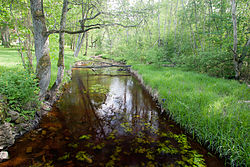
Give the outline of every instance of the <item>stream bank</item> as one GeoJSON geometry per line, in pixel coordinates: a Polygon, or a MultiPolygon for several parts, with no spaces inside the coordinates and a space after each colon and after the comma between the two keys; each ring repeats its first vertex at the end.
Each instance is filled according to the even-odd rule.
{"type": "MultiPolygon", "coordinates": [[[[17,140],[17,142],[9,149],[10,153],[10,160],[2,163],[1,166],[68,166],[68,167],[79,166],[165,166],[170,165],[175,166],[192,165],[205,166],[223,166],[223,163],[214,156],[207,153],[204,154],[204,149],[197,143],[190,141],[176,124],[167,117],[166,112],[162,112],[160,108],[151,96],[133,76],[130,76],[127,69],[114,67],[102,69],[90,69],[74,68],[72,74],[72,80],[63,95],[53,107],[51,112],[44,116],[41,121],[38,128],[33,130],[17,140]]],[[[92,65],[89,62],[81,65],[86,66],[92,65]]]]}
{"type": "MultiPolygon", "coordinates": [[[[1,123],[0,124],[0,162],[9,159],[8,148],[12,146],[16,141],[16,140],[24,135],[24,134],[29,132],[38,127],[41,120],[43,116],[47,114],[51,109],[55,101],[59,99],[62,94],[62,90],[59,89],[57,93],[54,101],[45,100],[41,105],[39,109],[35,109],[36,111],[34,114],[34,116],[28,117],[20,113],[9,108],[8,109],[6,97],[0,94],[0,109],[1,113],[0,118],[1,123]]],[[[63,83],[61,87],[62,89],[66,83],[63,83]]],[[[67,71],[67,75],[70,75],[71,73],[67,71]]],[[[32,107],[32,102],[30,102],[30,106],[32,107]]]]}
{"type": "Polygon", "coordinates": [[[13,111],[12,110],[8,111],[8,115],[9,115],[11,119],[10,122],[4,122],[4,123],[0,125],[0,162],[9,158],[8,153],[8,148],[12,146],[15,142],[15,141],[26,133],[36,128],[38,125],[43,115],[45,115],[51,108],[51,104],[47,103],[49,102],[44,102],[44,103],[39,111],[37,111],[33,119],[29,120],[26,120],[19,112],[13,111]]]}
{"type": "Polygon", "coordinates": [[[225,162],[233,166],[246,166],[250,163],[248,146],[249,140],[248,132],[249,114],[249,104],[243,102],[249,101],[249,87],[244,84],[240,84],[236,81],[210,77],[206,75],[188,71],[178,68],[164,67],[160,67],[156,65],[134,64],[133,69],[137,71],[147,85],[149,85],[156,90],[158,90],[159,100],[162,104],[163,108],[167,110],[168,115],[189,134],[212,152],[214,152],[220,157],[225,158],[225,162]]]}

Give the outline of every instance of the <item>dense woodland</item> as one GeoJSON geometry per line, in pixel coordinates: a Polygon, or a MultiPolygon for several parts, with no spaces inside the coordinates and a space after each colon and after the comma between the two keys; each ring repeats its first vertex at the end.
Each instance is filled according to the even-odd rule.
{"type": "MultiPolygon", "coordinates": [[[[40,99],[46,98],[52,101],[65,76],[65,49],[70,49],[73,53],[69,56],[75,59],[85,59],[89,56],[98,56],[130,64],[140,64],[153,65],[157,68],[165,67],[176,68],[186,71],[193,71],[214,77],[237,80],[241,83],[248,83],[250,74],[249,68],[250,26],[249,22],[250,18],[249,2],[245,0],[118,0],[27,0],[0,0],[0,21],[1,43],[4,48],[16,48],[22,61],[22,66],[28,71],[24,75],[34,74],[39,81],[40,99]],[[56,73],[53,79],[52,74],[56,73]]],[[[236,153],[230,161],[231,165],[239,165],[246,164],[246,159],[238,161],[236,153]]],[[[223,156],[230,156],[232,152],[223,150],[223,156]]],[[[238,154],[240,158],[246,158],[247,153],[238,154]]],[[[36,87],[31,90],[37,92],[36,87]]]]}

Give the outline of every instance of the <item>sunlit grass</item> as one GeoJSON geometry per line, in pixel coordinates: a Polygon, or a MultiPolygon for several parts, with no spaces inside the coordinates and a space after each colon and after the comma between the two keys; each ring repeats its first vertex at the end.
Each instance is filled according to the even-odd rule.
{"type": "MultiPolygon", "coordinates": [[[[18,65],[22,66],[22,63],[21,58],[16,48],[3,48],[1,45],[0,48],[0,65],[2,70],[16,67],[18,65]]],[[[80,56],[78,57],[80,58],[75,58],[73,55],[74,52],[66,46],[65,51],[65,74],[64,81],[65,81],[67,77],[66,75],[67,71],[71,69],[71,67],[75,61],[80,59],[84,57],[80,56]]],[[[51,55],[51,81],[49,86],[50,88],[56,79],[57,75],[57,68],[58,54],[58,50],[54,56],[52,52],[50,53],[51,55]]],[[[34,58],[33,59],[33,65],[35,69],[36,65],[35,53],[33,53],[34,58]]]]}
{"type": "Polygon", "coordinates": [[[172,118],[183,127],[191,134],[196,137],[198,141],[214,151],[218,152],[221,157],[226,157],[228,161],[230,161],[231,165],[249,165],[249,141],[249,127],[250,123],[249,114],[250,116],[249,103],[244,102],[250,100],[250,91],[245,84],[239,84],[237,81],[214,78],[205,75],[192,72],[185,72],[175,68],[168,68],[158,67],[151,65],[134,65],[133,68],[139,72],[143,77],[145,83],[158,91],[160,96],[159,99],[160,103],[163,98],[165,102],[162,104],[167,110],[172,118]]]}
{"type": "Polygon", "coordinates": [[[6,66],[11,67],[16,66],[16,65],[21,63],[21,59],[19,55],[17,50],[13,48],[3,48],[1,45],[0,48],[0,66],[6,66]]]}

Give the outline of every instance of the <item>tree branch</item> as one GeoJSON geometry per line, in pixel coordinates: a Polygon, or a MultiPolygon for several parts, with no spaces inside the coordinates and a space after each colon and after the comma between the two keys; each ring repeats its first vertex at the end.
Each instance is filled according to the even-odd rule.
{"type": "MultiPolygon", "coordinates": [[[[103,27],[112,26],[120,26],[124,28],[136,27],[142,23],[140,22],[144,21],[142,19],[138,24],[134,25],[125,25],[118,23],[102,24],[97,24],[85,26],[83,27],[88,29],[84,29],[76,31],[72,31],[64,30],[60,32],[63,32],[69,34],[74,34],[83,33],[93,29],[99,29],[103,27]]],[[[47,32],[47,34],[48,36],[55,33],[59,33],[60,31],[58,30],[51,30],[47,32]]]]}
{"type": "MultiPolygon", "coordinates": [[[[102,27],[92,27],[84,30],[72,31],[65,30],[61,31],[62,32],[69,34],[77,34],[86,32],[93,29],[99,29],[102,27]]],[[[55,33],[59,33],[61,32],[58,30],[51,30],[47,32],[47,35],[50,35],[55,33]]]]}
{"type": "Polygon", "coordinates": [[[97,14],[92,17],[88,18],[83,19],[85,20],[90,20],[94,19],[100,15],[102,14],[102,12],[98,12],[97,14]]]}

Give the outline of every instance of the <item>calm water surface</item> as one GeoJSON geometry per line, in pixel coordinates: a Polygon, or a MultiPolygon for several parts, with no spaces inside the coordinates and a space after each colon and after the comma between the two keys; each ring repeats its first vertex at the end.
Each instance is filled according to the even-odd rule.
{"type": "Polygon", "coordinates": [[[61,99],[55,104],[51,112],[43,118],[38,128],[26,134],[21,138],[17,140],[16,144],[9,149],[10,156],[10,160],[0,164],[0,166],[19,166],[23,167],[28,166],[63,166],[67,167],[96,166],[151,166],[209,166],[214,167],[219,166],[223,166],[223,162],[211,154],[205,149],[185,136],[182,130],[162,112],[150,95],[142,87],[137,80],[126,72],[118,68],[107,68],[94,71],[86,69],[73,69],[72,80],[61,99]]]}

